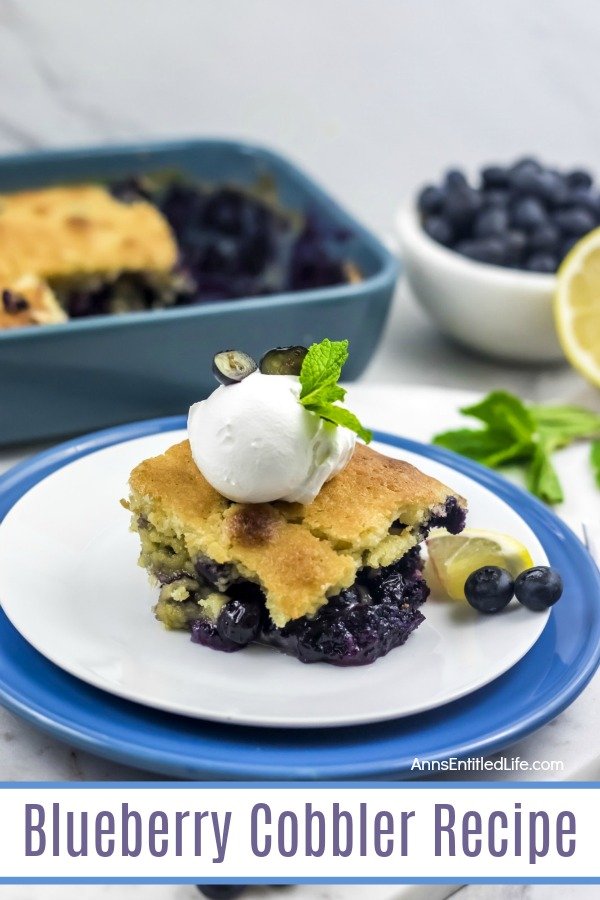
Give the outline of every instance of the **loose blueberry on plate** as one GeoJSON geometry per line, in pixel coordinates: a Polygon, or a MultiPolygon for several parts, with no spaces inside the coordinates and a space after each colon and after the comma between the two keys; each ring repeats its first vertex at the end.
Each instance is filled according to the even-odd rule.
{"type": "Polygon", "coordinates": [[[472,607],[481,612],[489,614],[496,613],[506,607],[514,595],[514,580],[507,570],[497,566],[484,566],[471,573],[466,581],[464,589],[466,599],[472,607]]]}
{"type": "Polygon", "coordinates": [[[261,373],[271,375],[299,375],[301,370],[302,364],[308,351],[306,347],[302,346],[293,346],[285,348],[275,348],[267,352],[260,360],[259,367],[261,373]]]}
{"type": "Polygon", "coordinates": [[[257,370],[257,364],[249,355],[241,351],[235,350],[227,350],[216,353],[213,360],[213,373],[219,382],[224,385],[230,385],[239,382],[257,370]]]}
{"type": "Polygon", "coordinates": [[[557,602],[561,597],[563,590],[563,583],[560,574],[552,568],[544,566],[537,566],[522,572],[514,582],[514,592],[517,600],[529,609],[535,611],[544,611],[557,602]]]}

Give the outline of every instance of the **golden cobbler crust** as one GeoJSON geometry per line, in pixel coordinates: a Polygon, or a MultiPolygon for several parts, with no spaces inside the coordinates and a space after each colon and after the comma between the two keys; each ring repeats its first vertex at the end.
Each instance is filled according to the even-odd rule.
{"type": "Polygon", "coordinates": [[[24,275],[32,275],[43,279],[81,274],[127,271],[169,271],[176,261],[177,247],[166,220],[154,206],[143,201],[126,204],[115,199],[103,187],[96,185],[76,185],[22,192],[0,196],[0,286],[7,286],[24,275]]]}
{"type": "Polygon", "coordinates": [[[336,477],[325,484],[313,502],[306,506],[295,504],[279,504],[289,520],[301,520],[311,532],[327,539],[337,548],[350,550],[355,553],[373,550],[386,536],[392,523],[399,519],[404,525],[421,525],[437,508],[441,512],[449,496],[455,496],[461,506],[467,503],[442,483],[422,472],[407,462],[383,455],[362,444],[357,444],[350,464],[336,477]]]}
{"type": "Polygon", "coordinates": [[[441,509],[453,492],[408,464],[385,457],[360,444],[346,468],[323,487],[315,502],[305,506],[280,502],[272,504],[240,504],[230,502],[208,484],[193,461],[188,440],[171,447],[165,454],[142,462],[131,472],[129,504],[135,526],[141,515],[159,532],[171,533],[183,539],[191,559],[204,554],[219,563],[233,563],[244,577],[259,583],[266,594],[268,609],[275,624],[282,627],[287,621],[315,613],[331,597],[354,582],[357,570],[364,565],[389,564],[420,541],[418,529],[405,528],[397,538],[388,531],[397,519],[410,526],[422,523],[437,507],[441,509]],[[393,559],[383,559],[393,547],[393,559]]]}

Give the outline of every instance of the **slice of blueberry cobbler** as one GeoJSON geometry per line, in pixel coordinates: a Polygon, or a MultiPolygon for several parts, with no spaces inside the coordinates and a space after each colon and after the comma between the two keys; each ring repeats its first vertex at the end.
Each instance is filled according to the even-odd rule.
{"type": "Polygon", "coordinates": [[[359,444],[345,469],[324,485],[315,500],[308,505],[280,502],[248,505],[231,502],[212,489],[194,464],[187,440],[158,457],[144,461],[132,472],[130,497],[125,505],[132,511],[132,529],[139,534],[142,546],[140,561],[161,588],[154,614],[168,628],[189,630],[194,642],[230,653],[254,642],[269,645],[306,663],[322,661],[341,666],[368,664],[403,643],[425,618],[420,608],[430,592],[423,577],[419,545],[434,526],[456,534],[464,528],[466,505],[464,499],[404,461],[391,459],[359,444]]]}

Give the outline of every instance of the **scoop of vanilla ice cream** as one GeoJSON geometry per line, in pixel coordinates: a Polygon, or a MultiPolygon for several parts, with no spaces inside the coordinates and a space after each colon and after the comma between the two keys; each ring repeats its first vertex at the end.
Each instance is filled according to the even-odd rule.
{"type": "Polygon", "coordinates": [[[324,483],[346,466],[354,450],[356,435],[348,429],[331,424],[305,409],[298,401],[301,388],[298,377],[286,375],[266,375],[256,371],[238,383],[219,387],[206,399],[195,404],[189,410],[188,433],[193,459],[206,480],[222,495],[235,502],[256,503],[283,500],[291,502],[310,503],[317,495],[324,483]]]}

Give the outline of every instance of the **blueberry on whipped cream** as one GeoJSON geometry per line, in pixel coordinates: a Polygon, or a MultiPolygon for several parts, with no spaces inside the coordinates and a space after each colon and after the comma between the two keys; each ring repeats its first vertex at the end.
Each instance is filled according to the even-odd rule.
{"type": "Polygon", "coordinates": [[[457,493],[406,462],[377,453],[366,445],[372,435],[343,404],[345,391],[337,384],[348,352],[346,341],[323,341],[308,348],[280,348],[265,355],[257,369],[253,360],[230,350],[216,365],[228,378],[207,399],[191,406],[186,439],[160,456],[141,462],[131,474],[128,507],[141,542],[140,562],[160,588],[154,615],[168,628],[189,630],[193,642],[228,653],[259,643],[308,663],[325,662],[344,667],[368,664],[404,643],[425,619],[420,609],[428,595],[419,546],[433,526],[457,533],[465,526],[466,502],[457,493]]]}

